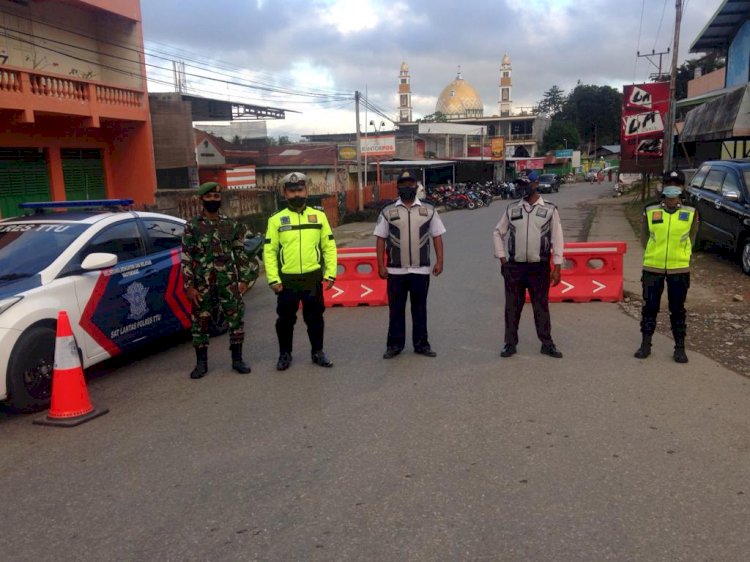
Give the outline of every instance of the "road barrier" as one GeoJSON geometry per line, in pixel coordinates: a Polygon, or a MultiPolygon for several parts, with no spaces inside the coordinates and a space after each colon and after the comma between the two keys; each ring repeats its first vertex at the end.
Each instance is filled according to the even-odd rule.
{"type": "Polygon", "coordinates": [[[374,247],[361,247],[357,248],[338,248],[338,270],[335,285],[330,291],[324,291],[324,299],[326,307],[341,306],[380,306],[388,304],[386,280],[380,278],[378,274],[377,255],[374,247]]]}
{"type": "Polygon", "coordinates": [[[107,413],[109,409],[98,409],[93,406],[90,400],[78,353],[78,347],[70,325],[68,314],[64,311],[60,311],[58,315],[52,384],[51,408],[44,418],[33,420],[34,424],[71,427],[107,413]]]}
{"type": "MultiPolygon", "coordinates": [[[[596,241],[594,242],[582,242],[566,243],[564,247],[564,262],[561,274],[561,282],[556,286],[549,288],[549,302],[588,302],[592,301],[619,302],[623,299],[623,257],[627,248],[626,241],[596,241]]],[[[525,300],[529,302],[528,291],[525,300]]]]}

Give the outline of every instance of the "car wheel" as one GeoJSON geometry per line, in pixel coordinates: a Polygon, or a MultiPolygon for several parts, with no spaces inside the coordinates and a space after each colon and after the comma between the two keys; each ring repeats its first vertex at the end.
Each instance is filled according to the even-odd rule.
{"type": "Polygon", "coordinates": [[[741,256],[741,266],[744,273],[750,275],[750,238],[748,238],[743,241],[741,256]]]}
{"type": "Polygon", "coordinates": [[[11,354],[7,376],[8,402],[11,408],[18,412],[34,412],[45,408],[49,403],[51,396],[56,332],[54,327],[47,325],[37,325],[26,330],[17,341],[11,354]]]}

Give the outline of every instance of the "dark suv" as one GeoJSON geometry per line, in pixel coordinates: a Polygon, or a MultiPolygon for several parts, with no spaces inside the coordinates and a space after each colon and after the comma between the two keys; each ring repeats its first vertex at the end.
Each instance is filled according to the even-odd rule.
{"type": "Polygon", "coordinates": [[[538,188],[540,193],[550,193],[559,191],[560,184],[559,180],[556,175],[552,174],[544,174],[539,177],[539,184],[538,188]]]}
{"type": "Polygon", "coordinates": [[[689,203],[698,209],[700,219],[699,242],[707,241],[729,248],[738,254],[743,271],[750,275],[750,159],[709,161],[702,164],[690,182],[687,190],[689,203]]]}

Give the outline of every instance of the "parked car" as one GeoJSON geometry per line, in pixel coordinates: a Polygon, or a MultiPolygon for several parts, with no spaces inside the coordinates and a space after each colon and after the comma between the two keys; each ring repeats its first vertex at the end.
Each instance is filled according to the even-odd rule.
{"type": "Polygon", "coordinates": [[[27,208],[38,213],[27,216],[0,220],[0,400],[5,400],[17,411],[33,411],[45,407],[50,401],[57,316],[61,309],[68,313],[84,368],[162,336],[187,329],[190,325],[190,307],[182,288],[180,262],[184,220],[157,213],[122,211],[120,206],[133,202],[126,200],[101,201],[26,204],[27,208]],[[57,209],[55,213],[40,213],[49,208],[57,209]]]}
{"type": "Polygon", "coordinates": [[[540,193],[547,193],[558,192],[560,187],[560,182],[556,175],[552,174],[542,174],[539,178],[539,188],[540,193]]]}
{"type": "Polygon", "coordinates": [[[735,252],[745,273],[750,275],[750,159],[733,160],[708,161],[701,165],[690,181],[687,190],[687,201],[698,210],[700,220],[698,243],[709,242],[728,248],[735,252]]]}

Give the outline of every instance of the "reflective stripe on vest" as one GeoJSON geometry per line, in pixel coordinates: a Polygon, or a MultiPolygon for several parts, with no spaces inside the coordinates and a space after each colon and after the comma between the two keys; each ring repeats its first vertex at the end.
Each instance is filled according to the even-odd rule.
{"type": "Polygon", "coordinates": [[[434,214],[434,207],[426,204],[413,205],[410,209],[403,205],[391,204],[383,209],[382,214],[388,224],[389,235],[386,240],[387,260],[387,266],[396,268],[407,267],[424,267],[430,265],[430,223],[434,214]]]}
{"type": "Polygon", "coordinates": [[[683,205],[670,214],[660,205],[654,205],[646,208],[646,219],[648,224],[649,238],[644,252],[643,267],[662,269],[666,271],[689,268],[692,251],[692,244],[690,238],[690,232],[695,214],[695,208],[683,205]]]}

